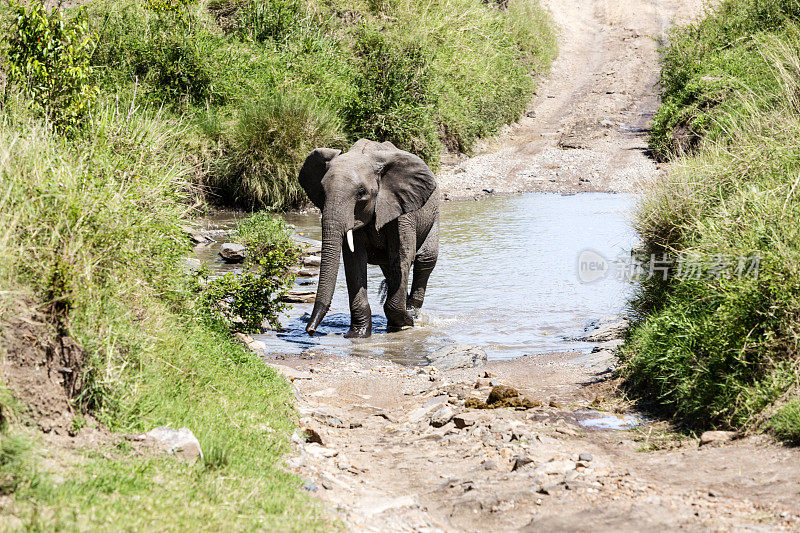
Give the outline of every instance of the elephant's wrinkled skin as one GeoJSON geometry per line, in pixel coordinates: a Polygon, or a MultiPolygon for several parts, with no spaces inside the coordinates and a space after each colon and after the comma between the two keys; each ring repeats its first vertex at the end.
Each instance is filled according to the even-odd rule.
{"type": "Polygon", "coordinates": [[[328,311],[334,291],[341,251],[343,255],[350,303],[351,325],[346,337],[369,337],[372,329],[371,311],[367,296],[367,264],[379,265],[386,279],[388,291],[384,309],[390,328],[395,329],[413,325],[412,313],[422,306],[428,279],[436,263],[438,254],[439,212],[440,196],[433,173],[420,158],[387,142],[382,143],[361,139],[346,153],[331,149],[319,148],[310,153],[300,171],[299,180],[310,199],[322,212],[322,255],[316,301],[306,331],[313,334],[328,311]],[[413,264],[413,277],[410,295],[406,294],[409,274],[413,264]]]}

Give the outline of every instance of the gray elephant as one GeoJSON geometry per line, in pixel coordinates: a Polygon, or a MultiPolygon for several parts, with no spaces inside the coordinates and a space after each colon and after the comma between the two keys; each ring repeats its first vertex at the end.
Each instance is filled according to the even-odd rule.
{"type": "Polygon", "coordinates": [[[419,157],[397,148],[390,142],[380,143],[361,138],[345,153],[335,149],[319,148],[310,153],[299,173],[299,182],[311,200],[322,212],[322,247],[320,273],[316,301],[305,331],[313,334],[328,311],[334,291],[339,266],[340,250],[343,254],[351,315],[351,326],[345,337],[367,337],[371,335],[372,317],[367,295],[367,264],[380,265],[388,288],[384,309],[390,329],[399,329],[414,324],[412,316],[422,305],[427,284],[438,258],[439,216],[440,196],[433,173],[419,157]],[[406,293],[412,265],[413,275],[410,295],[406,293]]]}

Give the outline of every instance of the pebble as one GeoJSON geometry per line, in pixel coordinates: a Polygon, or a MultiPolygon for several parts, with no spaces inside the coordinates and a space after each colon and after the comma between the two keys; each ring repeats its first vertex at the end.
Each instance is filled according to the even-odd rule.
{"type": "Polygon", "coordinates": [[[448,405],[445,405],[434,412],[431,416],[430,425],[436,428],[439,428],[445,425],[452,420],[455,415],[455,411],[448,405]]]}
{"type": "Polygon", "coordinates": [[[475,425],[482,417],[479,413],[471,412],[459,413],[452,418],[456,428],[461,429],[469,427],[475,425]]]}
{"type": "Polygon", "coordinates": [[[579,454],[578,460],[584,462],[591,462],[593,459],[593,455],[589,453],[585,452],[579,454]]]}
{"type": "Polygon", "coordinates": [[[527,456],[518,456],[514,458],[514,462],[512,467],[512,471],[516,471],[521,469],[527,465],[533,463],[534,461],[533,459],[527,456]]]}
{"type": "Polygon", "coordinates": [[[702,434],[700,438],[699,445],[701,446],[709,444],[714,444],[726,442],[730,441],[734,439],[737,433],[730,431],[707,431],[702,434]]]}

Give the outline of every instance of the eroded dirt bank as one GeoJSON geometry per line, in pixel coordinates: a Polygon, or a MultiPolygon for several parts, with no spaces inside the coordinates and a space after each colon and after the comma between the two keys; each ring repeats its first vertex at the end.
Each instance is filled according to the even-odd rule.
{"type": "Polygon", "coordinates": [[[563,192],[630,192],[638,190],[647,180],[657,179],[663,171],[647,154],[646,129],[657,107],[658,80],[657,37],[675,20],[685,20],[697,15],[703,6],[700,0],[590,0],[583,1],[542,0],[559,29],[559,54],[548,77],[540,82],[536,96],[527,115],[493,139],[483,142],[472,158],[448,160],[438,179],[448,199],[460,199],[486,195],[534,191],[563,192]]]}
{"type": "Polygon", "coordinates": [[[289,467],[307,479],[307,485],[354,531],[641,531],[658,527],[668,531],[752,531],[795,530],[799,528],[800,451],[776,446],[760,436],[702,445],[696,440],[670,436],[661,425],[650,423],[628,430],[590,429],[599,417],[610,423],[624,416],[625,406],[616,403],[609,377],[607,353],[538,355],[443,373],[430,368],[408,367],[372,358],[332,358],[309,351],[298,357],[273,359],[268,362],[294,379],[304,429],[295,433],[298,454],[288,460],[289,467]],[[468,409],[469,398],[485,400],[495,385],[512,385],[525,397],[542,406],[529,409],[468,409]]]}

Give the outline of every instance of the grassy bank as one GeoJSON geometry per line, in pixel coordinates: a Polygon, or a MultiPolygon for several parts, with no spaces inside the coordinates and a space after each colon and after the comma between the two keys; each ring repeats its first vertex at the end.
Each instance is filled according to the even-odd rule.
{"type": "Polygon", "coordinates": [[[405,0],[338,0],[331,2],[288,0],[212,0],[208,2],[96,2],[88,4],[91,26],[99,35],[99,46],[92,56],[104,92],[132,94],[157,106],[165,102],[173,112],[184,114],[198,125],[206,144],[204,168],[200,181],[222,202],[247,207],[294,205],[302,196],[295,179],[299,165],[312,148],[325,145],[343,148],[360,137],[390,141],[421,156],[435,168],[443,149],[469,151],[477,137],[488,135],[522,114],[534,88],[533,75],[547,68],[555,52],[554,34],[546,15],[534,0],[513,0],[506,8],[476,0],[435,0],[422,4],[405,0]]]}
{"type": "Polygon", "coordinates": [[[796,25],[800,12],[797,2],[784,1],[726,0],[701,21],[671,32],[664,50],[662,80],[664,93],[651,138],[651,147],[663,157],[673,159],[669,177],[646,196],[638,210],[636,225],[644,240],[646,254],[666,255],[677,266],[665,282],[658,274],[644,281],[634,306],[641,316],[626,345],[623,373],[633,392],[692,428],[771,428],[786,441],[800,442],[798,410],[798,363],[800,359],[800,236],[799,232],[800,134],[800,33],[796,25]]]}
{"type": "MultiPolygon", "coordinates": [[[[192,130],[179,122],[115,102],[102,102],[91,117],[93,128],[70,140],[58,136],[19,101],[8,103],[0,117],[0,216],[4,254],[0,260],[2,324],[7,325],[24,306],[35,307],[52,323],[54,335],[70,335],[86,352],[81,370],[84,380],[74,405],[114,431],[136,433],[161,425],[190,428],[199,438],[205,458],[193,465],[155,454],[138,452],[118,437],[84,449],[63,449],[26,428],[32,416],[23,404],[3,395],[4,432],[0,437],[0,490],[13,498],[2,505],[3,527],[27,529],[186,530],[314,529],[322,526],[319,509],[299,490],[301,480],[282,471],[282,457],[288,450],[288,437],[294,426],[289,385],[246,349],[231,342],[228,330],[199,312],[180,258],[190,254],[189,243],[180,228],[187,214],[187,182],[194,173],[192,130]]],[[[72,430],[79,433],[85,417],[76,416],[72,430]]]]}

